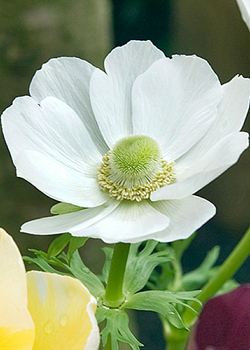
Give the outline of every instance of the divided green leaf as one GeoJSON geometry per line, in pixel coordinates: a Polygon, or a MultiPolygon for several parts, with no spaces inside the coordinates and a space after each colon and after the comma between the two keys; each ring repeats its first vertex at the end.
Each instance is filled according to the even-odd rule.
{"type": "Polygon", "coordinates": [[[151,274],[155,267],[162,263],[172,260],[171,252],[172,250],[167,245],[165,251],[153,252],[158,242],[153,240],[149,240],[141,251],[139,250],[140,246],[140,243],[131,245],[127,263],[125,275],[124,280],[124,290],[125,294],[133,294],[137,292],[143,288],[146,284],[151,274]]]}
{"type": "Polygon", "coordinates": [[[99,323],[105,321],[106,321],[105,327],[101,333],[102,340],[104,347],[108,341],[111,343],[111,350],[118,350],[119,346],[119,342],[121,342],[129,344],[133,350],[139,350],[139,346],[143,346],[135,337],[131,332],[129,328],[129,318],[124,310],[99,308],[96,314],[97,319],[99,323]]]}
{"type": "Polygon", "coordinates": [[[113,254],[113,249],[109,247],[105,247],[101,249],[104,251],[106,258],[105,262],[103,266],[102,273],[102,278],[103,282],[107,283],[108,279],[109,272],[111,264],[111,262],[113,254]]]}
{"type": "Polygon", "coordinates": [[[74,252],[70,261],[68,260],[68,256],[64,253],[63,253],[57,257],[50,257],[44,252],[36,250],[31,250],[36,256],[36,258],[24,257],[22,258],[29,263],[33,263],[40,267],[43,271],[48,272],[56,273],[65,275],[70,275],[78,279],[87,287],[91,294],[97,298],[103,296],[105,292],[104,286],[98,277],[88,269],[88,268],[83,262],[80,256],[78,251],[74,252]]]}
{"type": "Polygon", "coordinates": [[[69,271],[87,287],[91,294],[95,296],[96,298],[101,297],[103,297],[105,290],[103,284],[97,276],[93,273],[90,270],[83,262],[78,251],[75,251],[70,262],[70,266],[67,267],[69,271]]]}
{"type": "Polygon", "coordinates": [[[66,214],[79,211],[84,209],[86,208],[81,207],[68,203],[58,203],[53,206],[52,206],[50,210],[51,214],[58,215],[66,214]]]}
{"type": "Polygon", "coordinates": [[[80,248],[85,244],[88,239],[88,237],[75,237],[71,236],[67,253],[67,256],[69,261],[71,260],[74,253],[74,252],[80,248]]]}
{"type": "Polygon", "coordinates": [[[166,291],[144,291],[130,296],[128,300],[124,303],[123,308],[129,308],[138,310],[153,311],[158,313],[168,320],[172,325],[179,329],[187,329],[182,319],[180,314],[177,309],[177,304],[190,309],[195,313],[197,312],[186,302],[191,301],[201,303],[195,298],[201,291],[183,292],[173,293],[166,291]]]}
{"type": "Polygon", "coordinates": [[[220,250],[220,246],[215,246],[212,250],[207,253],[207,255],[200,266],[196,269],[186,274],[182,277],[182,286],[184,290],[192,290],[201,288],[216,272],[217,268],[213,267],[218,258],[220,250]]]}
{"type": "Polygon", "coordinates": [[[50,244],[48,251],[48,257],[54,257],[61,253],[64,248],[69,244],[71,237],[70,233],[67,233],[59,235],[56,239],[52,240],[54,241],[50,244]]]}

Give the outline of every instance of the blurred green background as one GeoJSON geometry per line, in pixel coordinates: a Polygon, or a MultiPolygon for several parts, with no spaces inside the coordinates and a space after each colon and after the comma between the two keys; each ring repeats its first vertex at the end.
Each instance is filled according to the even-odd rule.
{"type": "MultiPolygon", "coordinates": [[[[235,0],[112,0],[0,0],[0,112],[10,105],[15,97],[28,94],[29,83],[34,73],[42,64],[52,57],[65,56],[77,56],[86,60],[102,68],[104,56],[115,46],[124,44],[131,39],[149,39],[168,55],[176,53],[195,54],[208,60],[222,82],[229,81],[235,74],[241,74],[246,77],[250,77],[250,34],[241,17],[235,0]]],[[[221,260],[229,253],[235,243],[246,230],[250,222],[250,150],[247,150],[241,157],[238,163],[219,178],[198,193],[214,203],[217,208],[217,216],[201,229],[197,239],[190,248],[190,252],[184,257],[187,269],[194,268],[204,255],[206,250],[218,243],[222,245],[221,260]]],[[[14,168],[1,133],[0,140],[0,225],[13,235],[23,254],[28,254],[27,247],[46,249],[52,237],[42,237],[20,234],[19,229],[21,224],[32,219],[47,216],[54,201],[48,198],[24,180],[16,178],[14,168]]],[[[94,271],[99,272],[104,257],[98,248],[103,245],[100,241],[90,239],[82,253],[86,262],[94,271]]],[[[244,267],[239,276],[240,281],[250,281],[249,264],[244,267]]],[[[156,347],[154,342],[143,349],[161,349],[160,345],[156,347]]],[[[244,125],[244,130],[250,132],[250,117],[244,125]]]]}

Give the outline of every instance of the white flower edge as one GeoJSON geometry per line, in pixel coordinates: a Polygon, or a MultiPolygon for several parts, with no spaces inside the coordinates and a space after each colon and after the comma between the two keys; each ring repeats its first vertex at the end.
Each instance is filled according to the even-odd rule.
{"type": "Polygon", "coordinates": [[[248,28],[250,31],[250,1],[248,0],[236,0],[238,5],[239,6],[242,17],[248,28]]]}
{"type": "Polygon", "coordinates": [[[102,240],[107,243],[115,243],[119,242],[134,243],[149,239],[155,239],[164,242],[169,242],[180,239],[186,238],[215,215],[215,208],[213,204],[202,198],[195,196],[191,196],[178,200],[174,200],[151,202],[146,200],[139,203],[122,203],[118,204],[116,200],[113,200],[113,210],[108,209],[111,205],[105,207],[105,205],[98,208],[99,213],[95,221],[90,219],[96,215],[90,213],[95,209],[86,209],[73,213],[66,214],[34,220],[26,223],[21,227],[21,231],[33,234],[51,234],[69,232],[74,236],[83,236],[103,239],[102,240]]]}
{"type": "MultiPolygon", "coordinates": [[[[42,70],[36,73],[31,85],[32,99],[39,101],[39,105],[57,112],[56,123],[60,130],[60,113],[67,109],[77,124],[82,118],[77,101],[82,104],[84,99],[90,115],[86,115],[86,133],[91,125],[90,119],[94,117],[99,128],[93,140],[93,148],[87,141],[86,150],[82,160],[78,156],[80,143],[75,144],[75,139],[81,140],[80,126],[70,131],[71,126],[62,129],[63,136],[70,137],[65,146],[71,145],[64,153],[61,139],[55,139],[52,150],[48,151],[45,136],[42,150],[38,150],[44,133],[40,135],[37,129],[22,142],[21,151],[14,144],[15,135],[23,137],[16,126],[17,119],[26,113],[19,107],[19,117],[12,120],[13,106],[6,110],[3,115],[4,133],[17,167],[17,174],[26,179],[46,194],[55,199],[88,208],[77,213],[62,215],[30,222],[22,225],[22,231],[37,234],[61,233],[67,231],[75,235],[98,237],[107,242],[123,241],[132,243],[148,238],[158,232],[164,232],[166,242],[171,236],[171,215],[161,211],[148,199],[143,203],[127,203],[117,201],[99,188],[95,171],[100,164],[95,165],[89,157],[89,150],[95,149],[97,164],[105,149],[95,148],[100,136],[109,146],[131,131],[131,125],[134,133],[148,135],[158,142],[167,161],[175,160],[176,182],[151,193],[151,200],[163,202],[170,200],[180,205],[179,200],[190,200],[190,195],[211,181],[235,162],[248,144],[247,135],[238,132],[244,121],[249,103],[250,80],[237,76],[227,84],[221,85],[216,75],[206,61],[195,56],[174,56],[170,59],[165,56],[149,42],[132,42],[111,51],[105,61],[106,73],[83,64],[84,74],[77,79],[74,63],[81,64],[79,60],[63,58],[51,61],[43,66],[42,70]],[[109,222],[113,232],[102,234],[98,225],[103,222],[109,222]],[[87,82],[82,91],[80,82],[86,72],[87,82]],[[79,93],[74,83],[78,86],[82,93],[82,101],[78,101],[79,93]],[[157,118],[157,123],[152,124],[152,115],[157,118]],[[113,93],[108,94],[111,85],[114,89],[113,93]],[[153,218],[151,224],[147,217],[153,218]],[[179,109],[180,99],[183,104],[179,109]],[[122,115],[117,118],[117,111],[122,115]],[[36,147],[31,146],[34,140],[36,147]],[[111,224],[110,220],[117,221],[111,224]],[[62,75],[59,74],[63,67],[62,75]],[[131,104],[131,110],[127,107],[131,104]],[[195,114],[194,123],[192,118],[195,114]],[[148,52],[152,57],[147,56],[148,52]]],[[[202,218],[211,217],[210,206],[203,207],[202,218]]],[[[27,112],[25,117],[29,122],[25,124],[28,128],[35,118],[27,112]]],[[[195,225],[196,230],[202,225],[197,218],[195,225]]],[[[179,219],[181,223],[188,219],[181,215],[179,219]]],[[[45,118],[49,126],[51,118],[45,118]]],[[[183,237],[187,236],[182,232],[183,237]]]]}

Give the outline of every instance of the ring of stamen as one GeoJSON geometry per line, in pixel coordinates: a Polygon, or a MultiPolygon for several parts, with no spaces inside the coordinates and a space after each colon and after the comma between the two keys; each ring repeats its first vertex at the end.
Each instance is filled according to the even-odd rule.
{"type": "Polygon", "coordinates": [[[97,176],[100,187],[104,190],[108,191],[110,196],[114,197],[118,200],[122,200],[125,199],[134,201],[135,200],[139,202],[143,199],[149,198],[150,194],[154,191],[160,188],[173,182],[175,178],[174,162],[168,163],[167,161],[163,160],[160,161],[161,166],[161,170],[155,175],[153,179],[140,185],[128,187],[129,186],[119,184],[114,181],[110,179],[112,173],[110,161],[111,151],[104,155],[101,166],[98,170],[97,176]]]}

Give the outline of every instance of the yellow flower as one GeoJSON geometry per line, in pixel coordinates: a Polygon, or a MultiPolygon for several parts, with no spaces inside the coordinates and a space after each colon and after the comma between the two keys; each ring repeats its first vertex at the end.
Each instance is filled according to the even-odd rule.
{"type": "Polygon", "coordinates": [[[94,350],[98,349],[99,343],[99,332],[94,313],[96,309],[96,300],[82,284],[77,280],[68,276],[63,276],[55,274],[35,271],[25,272],[25,268],[19,251],[11,236],[7,234],[4,230],[0,229],[0,348],[6,350],[85,350],[94,350]]]}

